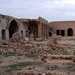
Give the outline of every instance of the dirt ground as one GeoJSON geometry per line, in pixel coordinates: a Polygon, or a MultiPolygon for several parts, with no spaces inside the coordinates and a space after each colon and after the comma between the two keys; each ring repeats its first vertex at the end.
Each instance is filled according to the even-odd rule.
{"type": "MultiPolygon", "coordinates": [[[[0,75],[75,75],[75,64],[72,60],[68,59],[52,59],[45,61],[41,61],[41,59],[43,55],[37,53],[26,55],[20,55],[14,54],[16,55],[12,54],[12,56],[9,52],[9,54],[0,54],[0,75]],[[23,74],[25,73],[31,73],[29,74],[23,74]],[[32,74],[33,73],[35,74],[32,74]]],[[[62,45],[66,45],[67,47],[67,49],[66,50],[70,53],[67,55],[74,55],[75,53],[75,37],[71,37],[67,38],[69,37],[65,37],[63,38],[59,41],[57,42],[62,45]]],[[[58,54],[59,53],[55,54],[58,55],[58,54]]],[[[50,53],[49,55],[51,55],[50,53]]]]}

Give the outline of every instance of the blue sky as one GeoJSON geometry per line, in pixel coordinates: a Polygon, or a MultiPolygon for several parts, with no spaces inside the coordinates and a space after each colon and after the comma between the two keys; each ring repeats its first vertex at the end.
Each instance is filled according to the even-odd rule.
{"type": "Polygon", "coordinates": [[[0,13],[3,14],[13,16],[17,18],[26,18],[35,19],[39,17],[40,16],[48,20],[49,21],[57,21],[62,20],[60,21],[65,20],[75,20],[75,0],[0,0],[0,13]]]}

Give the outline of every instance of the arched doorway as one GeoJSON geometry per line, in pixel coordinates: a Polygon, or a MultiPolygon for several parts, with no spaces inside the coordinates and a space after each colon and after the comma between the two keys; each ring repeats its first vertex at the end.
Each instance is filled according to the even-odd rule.
{"type": "Polygon", "coordinates": [[[36,38],[38,37],[38,28],[37,24],[32,24],[28,26],[29,36],[32,34],[33,34],[33,37],[36,38]]]}
{"type": "Polygon", "coordinates": [[[73,36],[73,32],[72,28],[70,28],[67,30],[68,36],[73,36]]]}
{"type": "Polygon", "coordinates": [[[38,28],[37,24],[33,22],[34,23],[31,22],[28,27],[28,34],[30,37],[31,33],[35,39],[36,38],[38,37],[38,28]]]}
{"type": "Polygon", "coordinates": [[[16,21],[14,20],[12,20],[9,27],[9,38],[12,38],[13,33],[14,33],[18,31],[18,25],[16,21]]]}

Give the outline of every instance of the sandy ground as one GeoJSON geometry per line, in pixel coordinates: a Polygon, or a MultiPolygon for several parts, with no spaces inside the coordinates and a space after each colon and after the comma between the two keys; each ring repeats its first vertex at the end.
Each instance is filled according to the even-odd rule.
{"type": "MultiPolygon", "coordinates": [[[[68,68],[64,67],[67,66],[67,64],[71,63],[70,64],[74,64],[71,60],[61,60],[60,58],[59,60],[55,59],[55,60],[49,60],[47,62],[42,62],[41,59],[39,58],[35,60],[36,59],[28,58],[24,56],[19,56],[19,57],[16,57],[16,56],[2,57],[2,60],[0,60],[1,61],[3,62],[0,64],[0,70],[3,70],[0,72],[1,75],[4,75],[5,73],[8,73],[6,75],[10,75],[10,73],[12,73],[11,75],[16,75],[17,74],[17,72],[20,72],[21,71],[21,72],[24,72],[24,71],[27,72],[27,71],[33,71],[33,72],[42,72],[42,73],[49,72],[51,73],[54,74],[54,73],[57,73],[55,75],[58,74],[58,75],[74,75],[75,72],[74,71],[71,71],[69,72],[68,68]],[[38,64],[37,65],[31,65],[32,66],[24,67],[19,70],[17,70],[15,71],[15,70],[9,72],[5,71],[8,69],[7,66],[12,65],[12,64],[19,63],[19,62],[37,62],[38,64]],[[54,67],[57,69],[48,69],[49,66],[51,66],[51,68],[55,65],[58,66],[59,68],[54,67]],[[30,70],[28,68],[32,68],[30,70]],[[33,68],[33,67],[35,67],[33,68]],[[59,69],[59,68],[61,68],[59,69]],[[2,72],[3,71],[3,73],[2,72]],[[68,74],[69,73],[69,74],[68,74]]],[[[68,65],[68,67],[71,65],[68,65]]],[[[75,66],[74,66],[75,67],[75,66]]],[[[74,70],[75,70],[75,69],[74,70]]]]}
{"type": "MultiPolygon", "coordinates": [[[[53,75],[55,72],[55,75],[57,74],[58,75],[75,75],[75,63],[74,63],[70,60],[63,60],[65,59],[61,60],[62,59],[56,60],[58,59],[52,60],[48,60],[47,62],[43,62],[41,61],[41,57],[35,59],[33,58],[29,58],[25,56],[12,56],[6,57],[2,55],[0,55],[0,75],[17,75],[17,71],[18,72],[22,71],[20,72],[24,71],[34,71],[35,73],[35,71],[39,72],[43,72],[43,73],[47,72],[51,72],[53,75]],[[22,67],[22,68],[18,70],[17,68],[17,70],[7,71],[8,70],[8,66],[14,64],[19,63],[20,62],[37,62],[38,64],[37,65],[33,65],[25,67],[22,67]],[[51,69],[53,68],[53,65],[55,69],[51,69]],[[32,68],[30,69],[28,70],[28,68],[32,68]],[[57,65],[58,67],[59,68],[56,67],[57,65]]],[[[60,44],[66,44],[71,45],[75,47],[75,40],[71,40],[75,38],[75,37],[71,38],[70,36],[70,38],[66,37],[64,38],[60,41],[57,42],[60,44]]],[[[44,73],[43,75],[45,75],[44,73]]]]}

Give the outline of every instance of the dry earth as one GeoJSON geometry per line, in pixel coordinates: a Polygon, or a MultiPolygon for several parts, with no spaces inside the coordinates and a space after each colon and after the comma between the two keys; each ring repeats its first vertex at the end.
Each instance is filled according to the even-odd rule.
{"type": "Polygon", "coordinates": [[[66,58],[69,54],[69,56],[71,56],[75,55],[75,37],[69,37],[71,38],[65,37],[60,40],[58,40],[58,44],[62,46],[66,46],[65,49],[64,53],[62,50],[62,52],[60,51],[53,51],[52,53],[52,50],[50,54],[50,51],[48,54],[48,52],[44,54],[44,53],[39,52],[33,53],[25,54],[21,55],[23,54],[17,55],[19,54],[15,53],[8,52],[0,54],[0,75],[75,75],[75,63],[71,60],[73,59],[69,58],[71,59],[65,58],[67,59],[63,58],[65,54],[66,58]],[[60,56],[62,55],[62,57],[60,58],[57,57],[57,55],[60,56]],[[46,58],[42,59],[43,57],[44,56],[50,56],[48,57],[44,57],[46,58]],[[52,59],[51,56],[51,55],[53,55],[52,59]]]}

